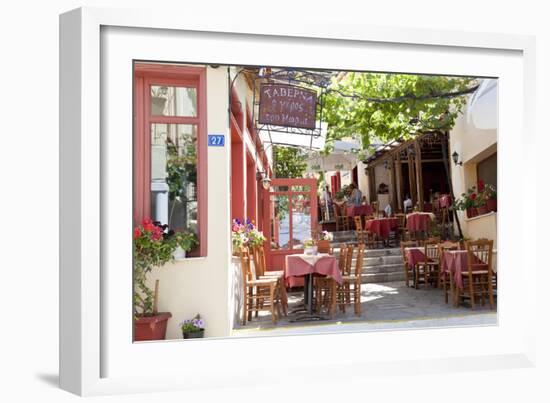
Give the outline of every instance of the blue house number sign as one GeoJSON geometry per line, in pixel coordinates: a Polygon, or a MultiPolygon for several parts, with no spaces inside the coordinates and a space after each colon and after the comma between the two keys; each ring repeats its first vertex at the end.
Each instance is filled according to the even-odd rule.
{"type": "Polygon", "coordinates": [[[208,146],[213,147],[224,147],[225,143],[225,136],[222,134],[209,134],[208,137],[208,146]]]}

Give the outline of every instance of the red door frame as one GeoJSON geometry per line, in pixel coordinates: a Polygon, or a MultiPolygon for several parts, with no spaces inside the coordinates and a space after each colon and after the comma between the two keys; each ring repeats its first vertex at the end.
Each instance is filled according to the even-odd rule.
{"type": "Polygon", "coordinates": [[[134,146],[133,150],[134,162],[134,188],[133,192],[134,200],[133,212],[135,224],[150,216],[151,150],[150,123],[157,123],[196,124],[198,129],[197,138],[197,195],[198,207],[197,216],[199,228],[199,256],[206,256],[207,252],[207,114],[206,87],[206,68],[164,64],[135,63],[134,68],[134,146]],[[153,84],[182,85],[197,88],[197,117],[151,116],[150,109],[150,91],[149,86],[153,84]]]}
{"type": "Polygon", "coordinates": [[[286,256],[292,254],[303,253],[303,249],[292,249],[292,225],[293,221],[292,212],[292,194],[306,194],[310,196],[311,230],[314,231],[317,229],[317,182],[316,178],[274,178],[271,183],[271,187],[288,186],[290,190],[292,186],[310,186],[309,192],[280,191],[262,190],[263,208],[263,231],[266,237],[265,248],[266,262],[268,270],[280,270],[284,268],[286,256]],[[280,250],[282,249],[271,249],[271,218],[274,212],[271,206],[271,195],[288,195],[289,199],[289,235],[290,249],[280,250]]]}

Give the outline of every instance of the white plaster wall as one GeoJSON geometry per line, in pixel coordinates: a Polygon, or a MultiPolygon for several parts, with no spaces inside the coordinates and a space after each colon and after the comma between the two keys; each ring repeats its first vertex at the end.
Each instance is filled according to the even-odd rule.
{"type": "Polygon", "coordinates": [[[358,161],[358,185],[359,189],[365,197],[369,200],[369,194],[368,177],[365,173],[365,169],[366,165],[362,161],[358,161]]]}
{"type": "MultiPolygon", "coordinates": [[[[497,98],[497,87],[482,97],[473,105],[469,102],[465,108],[464,113],[457,118],[455,126],[450,132],[450,156],[455,151],[459,154],[458,158],[464,165],[455,165],[451,159],[450,163],[452,184],[455,197],[460,197],[469,187],[476,185],[477,179],[476,167],[477,163],[494,153],[497,149],[497,137],[496,116],[484,116],[480,120],[480,114],[489,115],[497,115],[498,111],[497,98]],[[490,122],[496,122],[491,128],[490,122]]],[[[459,219],[464,235],[473,239],[485,237],[495,240],[496,246],[496,214],[493,218],[468,220],[464,211],[458,211],[459,219]]]]}
{"type": "Polygon", "coordinates": [[[161,268],[154,269],[150,278],[150,285],[153,286],[155,278],[160,280],[159,302],[159,311],[170,311],[173,316],[168,323],[166,339],[182,338],[178,324],[185,319],[192,317],[199,312],[206,322],[205,337],[220,337],[229,336],[233,321],[231,297],[231,288],[233,284],[232,274],[230,270],[231,259],[230,238],[230,180],[230,140],[227,113],[228,107],[227,70],[223,68],[213,69],[209,67],[207,71],[207,101],[208,133],[226,134],[226,147],[209,147],[207,151],[208,187],[207,217],[208,221],[207,233],[208,245],[207,256],[202,258],[191,258],[169,264],[161,268]]]}

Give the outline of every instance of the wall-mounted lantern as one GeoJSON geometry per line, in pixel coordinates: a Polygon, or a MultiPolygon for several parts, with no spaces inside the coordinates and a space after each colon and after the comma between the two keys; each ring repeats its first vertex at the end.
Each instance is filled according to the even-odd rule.
{"type": "Polygon", "coordinates": [[[461,160],[460,162],[458,161],[459,155],[455,150],[452,155],[452,158],[455,165],[459,165],[462,166],[463,164],[463,163],[461,160]]]}

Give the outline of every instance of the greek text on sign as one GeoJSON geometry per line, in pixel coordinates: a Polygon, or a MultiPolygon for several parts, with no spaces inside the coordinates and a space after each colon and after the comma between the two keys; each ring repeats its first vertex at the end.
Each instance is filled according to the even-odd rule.
{"type": "Polygon", "coordinates": [[[303,128],[308,129],[315,129],[316,123],[316,108],[317,96],[315,91],[310,90],[294,86],[281,84],[262,84],[260,88],[259,123],[279,126],[303,128]]]}

